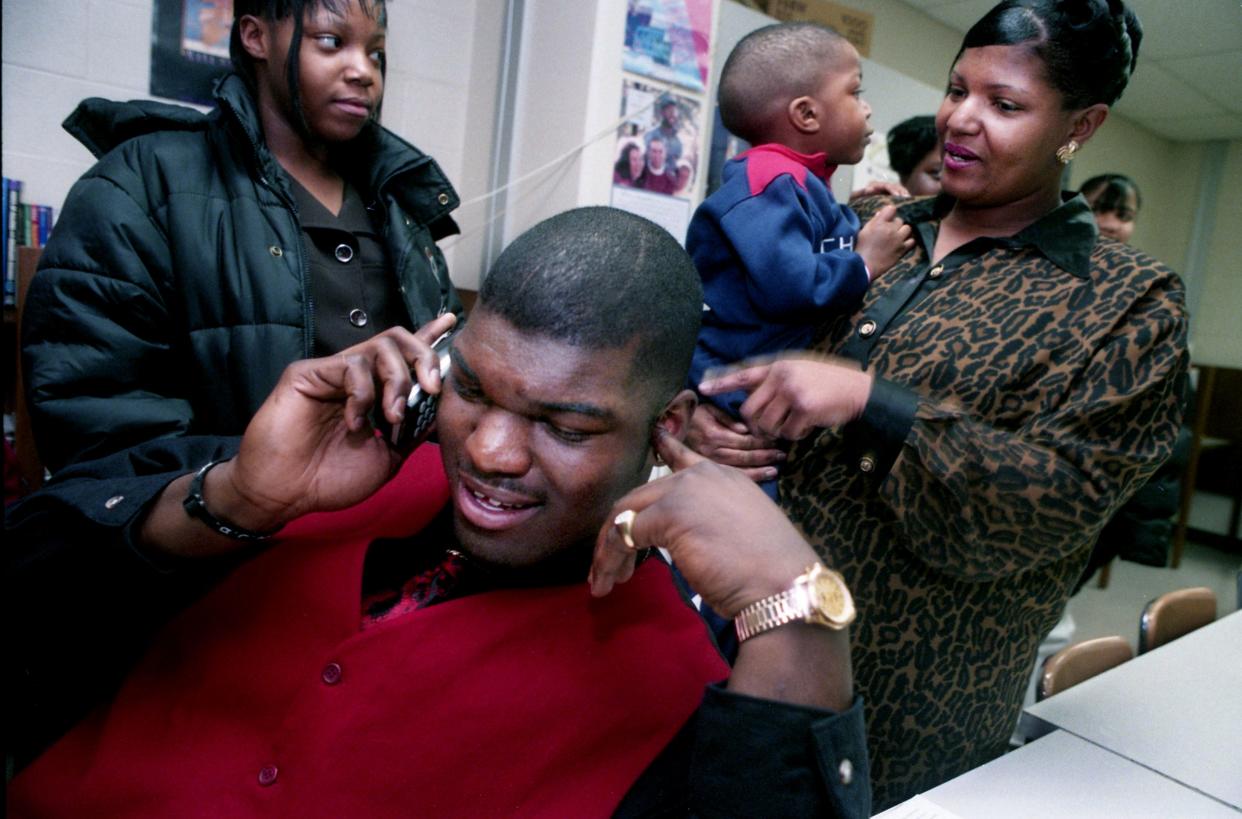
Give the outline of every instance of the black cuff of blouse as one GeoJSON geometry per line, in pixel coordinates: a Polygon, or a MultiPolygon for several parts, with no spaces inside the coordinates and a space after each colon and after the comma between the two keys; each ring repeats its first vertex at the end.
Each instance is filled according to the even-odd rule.
{"type": "Polygon", "coordinates": [[[848,711],[839,712],[766,700],[732,692],[718,685],[708,686],[698,716],[694,755],[697,769],[706,775],[691,778],[691,815],[702,817],[785,816],[830,816],[845,819],[863,819],[871,815],[871,778],[862,698],[856,695],[848,711]]]}
{"type": "Polygon", "coordinates": [[[920,397],[905,387],[875,376],[869,398],[861,416],[842,429],[847,454],[860,470],[880,480],[886,476],[897,458],[913,424],[920,397]]]}

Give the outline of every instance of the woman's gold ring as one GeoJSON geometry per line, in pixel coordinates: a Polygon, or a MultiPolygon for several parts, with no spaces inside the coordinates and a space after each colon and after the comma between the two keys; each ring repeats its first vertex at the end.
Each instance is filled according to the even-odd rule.
{"type": "Polygon", "coordinates": [[[631,509],[626,509],[619,513],[614,520],[614,525],[628,549],[637,549],[636,544],[633,538],[632,531],[633,523],[637,513],[631,509]]]}

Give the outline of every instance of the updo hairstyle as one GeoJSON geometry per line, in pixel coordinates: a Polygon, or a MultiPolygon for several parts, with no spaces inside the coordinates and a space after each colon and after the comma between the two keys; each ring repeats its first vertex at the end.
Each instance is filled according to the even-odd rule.
{"type": "Polygon", "coordinates": [[[957,58],[967,49],[1000,45],[1027,45],[1046,67],[1046,76],[1051,85],[1062,94],[1066,111],[1101,103],[1111,105],[1119,99],[1135,66],[1143,30],[1136,16],[1121,0],[1003,0],[968,30],[957,58]]]}

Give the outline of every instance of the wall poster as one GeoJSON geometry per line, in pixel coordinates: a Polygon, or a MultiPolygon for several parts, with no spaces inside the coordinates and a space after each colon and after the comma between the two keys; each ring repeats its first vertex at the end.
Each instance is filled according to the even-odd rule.
{"type": "Polygon", "coordinates": [[[150,92],[154,96],[205,105],[212,105],[212,91],[215,81],[230,70],[229,41],[233,16],[233,0],[155,0],[153,19],[150,92]]]}
{"type": "Polygon", "coordinates": [[[690,211],[690,201],[700,167],[701,103],[699,99],[671,92],[632,78],[623,79],[622,107],[623,124],[618,129],[613,171],[613,205],[649,218],[665,227],[681,242],[684,238],[690,211]]]}
{"type": "Polygon", "coordinates": [[[713,0],[627,0],[626,30],[623,57],[623,69],[652,79],[679,84],[694,91],[705,91],[710,68],[709,44],[712,28],[713,0]]]}

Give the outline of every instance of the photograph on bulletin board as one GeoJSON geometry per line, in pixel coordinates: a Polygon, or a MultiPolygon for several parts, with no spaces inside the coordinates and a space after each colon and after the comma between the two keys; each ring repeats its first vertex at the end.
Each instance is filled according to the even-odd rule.
{"type": "Polygon", "coordinates": [[[690,213],[690,201],[700,167],[699,138],[701,127],[702,103],[697,99],[674,93],[638,80],[626,78],[623,82],[622,107],[623,123],[618,130],[613,170],[612,205],[642,215],[662,225],[680,241],[684,240],[690,213]]]}
{"type": "Polygon", "coordinates": [[[622,111],[624,122],[618,130],[613,178],[614,184],[671,196],[690,197],[699,168],[699,143],[701,104],[699,100],[678,94],[632,79],[623,80],[622,111]]]}
{"type": "Polygon", "coordinates": [[[206,105],[212,104],[212,92],[215,81],[230,70],[229,44],[233,14],[233,0],[156,0],[153,19],[150,93],[154,96],[206,105]]]}
{"type": "Polygon", "coordinates": [[[710,67],[709,45],[712,21],[712,0],[627,0],[626,30],[623,57],[623,69],[652,79],[675,83],[695,91],[705,91],[710,67]]]}

